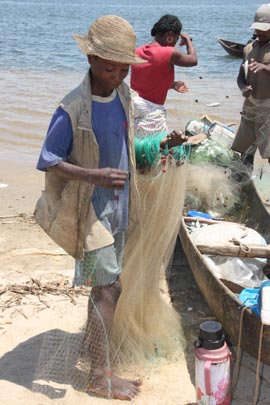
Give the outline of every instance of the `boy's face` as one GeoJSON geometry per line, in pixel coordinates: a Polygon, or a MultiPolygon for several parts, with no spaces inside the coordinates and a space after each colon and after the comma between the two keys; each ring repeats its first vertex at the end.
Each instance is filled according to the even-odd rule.
{"type": "Polygon", "coordinates": [[[129,70],[129,65],[111,61],[106,60],[94,55],[88,55],[88,60],[91,67],[91,77],[92,93],[102,97],[106,97],[110,95],[114,89],[120,85],[127,75],[129,70]]]}

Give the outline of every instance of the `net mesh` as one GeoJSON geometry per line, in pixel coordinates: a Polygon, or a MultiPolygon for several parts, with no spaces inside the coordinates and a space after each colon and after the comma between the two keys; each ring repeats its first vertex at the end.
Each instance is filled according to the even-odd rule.
{"type": "MultiPolygon", "coordinates": [[[[95,395],[99,394],[106,398],[131,399],[135,395],[139,381],[124,383],[118,376],[133,376],[140,377],[161,359],[172,361],[183,351],[184,343],[179,316],[173,308],[166,291],[165,271],[168,267],[174,250],[184,203],[186,175],[187,166],[179,164],[177,158],[167,155],[164,160],[155,161],[152,170],[137,175],[140,200],[140,210],[138,223],[129,233],[126,244],[123,271],[121,275],[122,290],[120,295],[120,287],[115,283],[102,288],[97,287],[90,289],[88,304],[84,303],[84,308],[87,307],[88,320],[83,322],[81,311],[70,315],[69,319],[59,320],[59,327],[46,334],[42,344],[33,390],[54,398],[60,398],[64,387],[55,386],[54,381],[63,382],[75,389],[95,395]],[[91,369],[97,370],[93,378],[91,369]],[[79,324],[73,320],[80,318],[79,324]],[[115,312],[112,310],[117,303],[115,312]]],[[[151,136],[159,136],[166,126],[164,110],[160,109],[154,110],[151,105],[151,136]]],[[[144,100],[139,108],[143,105],[144,111],[137,123],[141,123],[138,133],[143,137],[141,119],[147,120],[144,100]]],[[[185,153],[176,154],[183,159],[185,153]]],[[[145,130],[149,136],[149,125],[145,130]]],[[[92,403],[96,402],[93,396],[92,403]]]]}
{"type": "MultiPolygon", "coordinates": [[[[210,162],[200,162],[189,165],[187,179],[187,189],[185,206],[189,209],[206,212],[215,217],[222,217],[232,212],[241,201],[241,188],[242,182],[231,174],[235,173],[232,168],[225,168],[214,164],[210,162]],[[203,180],[198,182],[198,178],[203,180]]],[[[242,168],[240,164],[238,168],[242,168]]]]}
{"type": "Polygon", "coordinates": [[[250,97],[244,102],[242,114],[242,117],[253,126],[256,138],[253,144],[245,151],[244,156],[253,155],[258,147],[260,154],[262,158],[270,158],[270,140],[269,136],[270,132],[270,99],[260,100],[250,97]]]}
{"type": "Polygon", "coordinates": [[[127,258],[123,274],[121,278],[123,289],[116,311],[112,334],[111,348],[113,354],[112,359],[120,364],[132,361],[138,364],[147,358],[153,359],[161,355],[168,358],[175,354],[175,349],[182,349],[183,343],[181,336],[179,317],[169,304],[165,301],[160,292],[160,281],[164,280],[164,271],[168,265],[174,249],[182,211],[185,189],[186,165],[178,167],[174,164],[170,164],[167,171],[157,176],[149,182],[145,176],[141,176],[139,181],[140,193],[143,197],[143,201],[141,213],[141,225],[132,235],[128,242],[126,249],[127,258]]]}

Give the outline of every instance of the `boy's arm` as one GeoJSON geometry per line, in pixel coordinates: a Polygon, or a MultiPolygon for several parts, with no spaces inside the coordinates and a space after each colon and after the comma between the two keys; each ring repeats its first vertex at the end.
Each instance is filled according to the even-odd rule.
{"type": "Polygon", "coordinates": [[[68,180],[74,180],[83,181],[99,186],[110,189],[117,188],[122,188],[126,182],[128,177],[128,172],[116,169],[111,168],[91,169],[83,168],[72,164],[67,162],[61,162],[54,166],[49,167],[48,171],[53,173],[68,180]]]}
{"type": "Polygon", "coordinates": [[[71,121],[68,114],[60,107],[55,113],[51,121],[42,149],[37,166],[38,170],[48,171],[53,173],[68,180],[72,180],[85,181],[92,184],[107,188],[119,188],[123,187],[127,179],[128,173],[120,170],[110,168],[96,169],[87,169],[72,164],[68,162],[68,157],[72,150],[73,138],[71,121]]]}

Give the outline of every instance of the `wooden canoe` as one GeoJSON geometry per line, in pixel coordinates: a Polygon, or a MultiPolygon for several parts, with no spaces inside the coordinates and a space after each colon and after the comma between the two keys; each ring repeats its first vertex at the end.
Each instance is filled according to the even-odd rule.
{"type": "MultiPolygon", "coordinates": [[[[243,306],[233,291],[238,292],[243,288],[229,282],[223,281],[217,278],[208,266],[203,254],[198,249],[192,240],[186,226],[185,220],[183,217],[179,233],[180,240],[187,259],[196,282],[209,307],[218,321],[220,321],[233,344],[237,345],[239,337],[239,331],[240,319],[243,306]],[[234,287],[239,287],[238,291],[234,287]]],[[[251,181],[245,186],[247,195],[249,208],[248,211],[246,225],[258,231],[266,240],[268,244],[270,240],[270,215],[265,206],[262,202],[255,188],[254,183],[251,181]]],[[[241,340],[241,348],[256,358],[258,357],[258,351],[261,323],[260,318],[249,309],[245,309],[243,318],[241,340]]],[[[270,366],[270,326],[265,325],[263,331],[261,357],[261,361],[270,366]]]]}
{"type": "Polygon", "coordinates": [[[228,54],[235,57],[242,58],[243,58],[243,50],[245,46],[244,44],[234,42],[218,38],[218,41],[228,54]]]}

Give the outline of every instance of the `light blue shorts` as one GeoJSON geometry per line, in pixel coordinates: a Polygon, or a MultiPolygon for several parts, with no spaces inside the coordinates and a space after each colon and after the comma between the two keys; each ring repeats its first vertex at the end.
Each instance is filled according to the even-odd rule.
{"type": "Polygon", "coordinates": [[[108,285],[116,281],[122,270],[122,265],[124,256],[125,232],[118,232],[114,237],[114,244],[92,251],[84,251],[84,258],[82,261],[76,260],[75,265],[75,275],[73,283],[76,286],[84,285],[91,287],[108,285]]]}

